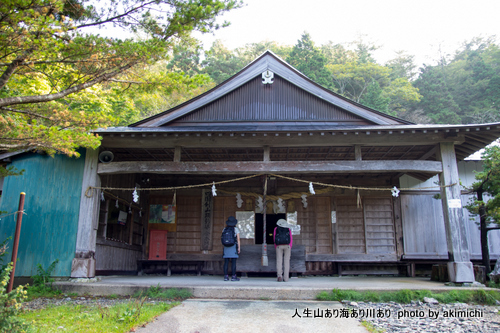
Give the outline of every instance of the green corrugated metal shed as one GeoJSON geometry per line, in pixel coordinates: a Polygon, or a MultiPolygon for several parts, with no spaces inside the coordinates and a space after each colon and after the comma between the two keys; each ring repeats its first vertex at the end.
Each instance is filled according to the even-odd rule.
{"type": "MultiPolygon", "coordinates": [[[[61,155],[51,157],[34,153],[25,153],[12,157],[12,165],[19,169],[25,169],[24,175],[7,177],[4,181],[0,209],[8,214],[14,212],[18,209],[20,192],[26,193],[24,210],[16,269],[16,276],[28,277],[37,274],[36,268],[39,263],[45,270],[55,260],[60,259],[52,275],[69,277],[71,273],[71,264],[75,252],[82,181],[85,159],[85,150],[80,158],[71,158],[61,155]]],[[[10,215],[0,219],[0,242],[10,236],[14,238],[16,219],[16,215],[10,215]]],[[[13,240],[10,240],[4,261],[10,261],[13,240]]]]}

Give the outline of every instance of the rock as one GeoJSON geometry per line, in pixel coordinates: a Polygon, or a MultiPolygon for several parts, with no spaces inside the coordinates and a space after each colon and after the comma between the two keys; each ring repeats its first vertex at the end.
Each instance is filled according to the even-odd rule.
{"type": "Polygon", "coordinates": [[[429,304],[439,304],[439,303],[436,299],[432,298],[424,297],[423,302],[429,304]]]}
{"type": "Polygon", "coordinates": [[[496,262],[493,270],[489,275],[491,281],[498,283],[500,282],[500,257],[496,262]]]}

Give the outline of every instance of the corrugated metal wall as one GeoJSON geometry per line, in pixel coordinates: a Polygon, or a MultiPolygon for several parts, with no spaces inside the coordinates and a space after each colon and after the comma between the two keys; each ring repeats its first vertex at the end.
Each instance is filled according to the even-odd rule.
{"type": "Polygon", "coordinates": [[[202,108],[196,112],[193,112],[170,124],[175,125],[183,123],[198,122],[204,123],[208,121],[214,122],[218,121],[229,122],[274,121],[335,121],[362,124],[368,124],[364,120],[331,104],[321,100],[306,91],[301,89],[276,75],[274,83],[268,86],[262,84],[262,79],[258,77],[227,95],[202,108]]]}
{"type": "MultiPolygon", "coordinates": [[[[16,276],[32,276],[36,274],[36,268],[39,263],[45,270],[54,260],[59,259],[52,276],[70,276],[72,259],[75,251],[82,179],[85,159],[84,150],[81,157],[77,159],[59,155],[52,157],[28,153],[14,157],[11,165],[26,170],[22,176],[9,177],[5,179],[0,206],[0,211],[15,212],[18,208],[20,192],[26,192],[25,209],[26,213],[23,217],[16,270],[16,276]]],[[[16,217],[13,215],[0,219],[0,241],[10,236],[14,237],[16,221],[16,217]]],[[[4,258],[9,261],[11,257],[12,239],[9,243],[8,255],[4,258]]]]}

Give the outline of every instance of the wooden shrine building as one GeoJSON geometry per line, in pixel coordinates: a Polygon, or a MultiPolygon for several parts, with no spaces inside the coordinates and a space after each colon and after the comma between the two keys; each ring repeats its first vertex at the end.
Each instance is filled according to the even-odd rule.
{"type": "Polygon", "coordinates": [[[333,274],[347,271],[375,273],[399,272],[410,263],[447,261],[451,281],[471,283],[474,279],[465,219],[457,163],[500,137],[500,123],[472,125],[418,125],[376,111],[351,101],[319,86],[270,52],[266,52],[234,76],[213,89],[172,109],[126,127],[110,128],[96,131],[103,137],[100,151],[87,151],[72,277],[88,277],[105,273],[134,272],[143,268],[145,272],[167,270],[191,270],[219,274],[222,270],[220,234],[229,216],[237,216],[242,234],[242,254],[237,266],[240,272],[274,272],[272,235],[277,219],[286,218],[294,225],[294,249],[292,271],[304,274],[333,274]],[[404,174],[422,182],[438,174],[439,184],[418,193],[429,198],[439,192],[441,199],[428,199],[439,208],[432,221],[418,219],[418,212],[429,208],[403,195],[418,192],[400,188],[400,179],[404,174]],[[435,250],[440,240],[422,235],[435,233],[432,228],[444,229],[447,247],[444,254],[435,250]],[[167,230],[165,247],[151,248],[153,230],[167,230]],[[154,257],[152,251],[161,251],[155,266],[140,266],[154,257]],[[263,243],[267,244],[268,266],[263,266],[263,243]],[[408,244],[414,244],[423,250],[409,254],[408,244]]]}

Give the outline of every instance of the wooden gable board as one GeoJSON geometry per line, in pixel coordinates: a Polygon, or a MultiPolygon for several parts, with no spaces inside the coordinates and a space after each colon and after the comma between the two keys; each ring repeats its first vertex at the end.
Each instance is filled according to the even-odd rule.
{"type": "Polygon", "coordinates": [[[410,124],[410,123],[381,113],[362,106],[340,96],[316,84],[292,67],[277,57],[268,50],[260,57],[234,76],[220,85],[209,91],[195,98],[172,109],[131,125],[131,127],[160,127],[180,118],[203,107],[232,92],[257,77],[260,77],[264,71],[269,70],[296,86],[308,92],[317,98],[332,104],[360,118],[377,125],[387,125],[410,124]]]}

